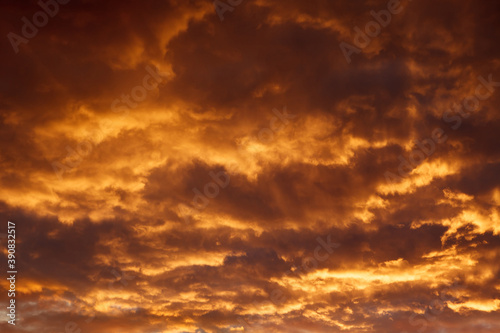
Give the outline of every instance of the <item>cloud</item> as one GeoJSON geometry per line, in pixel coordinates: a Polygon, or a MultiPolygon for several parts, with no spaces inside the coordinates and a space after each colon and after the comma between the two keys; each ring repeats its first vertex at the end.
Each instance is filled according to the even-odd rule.
{"type": "MultiPolygon", "coordinates": [[[[369,11],[386,9],[388,1],[360,1],[348,3],[289,1],[285,4],[266,0],[243,2],[220,20],[211,1],[154,1],[147,3],[85,0],[59,5],[59,12],[15,53],[8,38],[4,37],[0,55],[3,76],[0,85],[1,186],[0,215],[3,221],[15,221],[20,279],[16,296],[19,316],[15,330],[21,332],[197,332],[327,332],[498,331],[500,218],[498,87],[493,82],[490,96],[455,129],[442,116],[476,92],[481,77],[499,82],[498,3],[412,1],[348,65],[338,43],[353,41],[355,29],[374,19],[369,11]],[[398,172],[401,156],[408,159],[418,142],[430,137],[437,127],[449,138],[399,182],[387,183],[385,172],[398,172]],[[165,78],[125,114],[113,112],[113,100],[125,102],[135,87],[143,85],[151,67],[165,78]],[[318,237],[342,245],[330,253],[321,248],[318,237]],[[313,265],[311,259],[328,252],[328,259],[313,265]]],[[[1,31],[22,34],[23,16],[29,19],[41,8],[37,2],[6,1],[1,31]]],[[[0,323],[1,331],[14,332],[12,325],[0,323]]],[[[5,296],[9,286],[3,281],[0,293],[5,296]]],[[[7,260],[7,252],[1,251],[0,260],[7,260]]]]}

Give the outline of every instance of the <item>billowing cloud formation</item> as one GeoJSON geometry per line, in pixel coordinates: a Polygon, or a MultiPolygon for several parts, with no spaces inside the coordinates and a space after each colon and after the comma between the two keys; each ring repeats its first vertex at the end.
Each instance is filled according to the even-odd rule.
{"type": "MultiPolygon", "coordinates": [[[[18,264],[16,327],[0,321],[1,332],[125,332],[130,333],[223,332],[500,332],[500,172],[500,113],[499,3],[495,1],[287,1],[215,1],[196,0],[128,1],[34,1],[5,1],[2,24],[1,141],[0,221],[16,221],[18,264]]],[[[5,279],[0,285],[2,301],[9,287],[5,279]]],[[[7,248],[2,244],[1,263],[7,262],[7,248]]]]}

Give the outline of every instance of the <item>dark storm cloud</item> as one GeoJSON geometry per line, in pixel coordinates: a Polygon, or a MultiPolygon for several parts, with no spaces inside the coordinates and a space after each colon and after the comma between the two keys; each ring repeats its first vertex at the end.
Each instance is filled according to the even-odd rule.
{"type": "MultiPolygon", "coordinates": [[[[41,8],[36,1],[7,1],[2,12],[1,84],[1,219],[18,222],[21,280],[19,284],[19,332],[65,332],[67,325],[91,332],[230,332],[235,329],[260,332],[412,332],[426,325],[426,331],[498,332],[499,291],[498,283],[499,209],[498,88],[454,131],[442,114],[474,93],[481,77],[500,81],[497,1],[403,1],[405,7],[348,65],[338,43],[354,41],[356,25],[362,29],[373,18],[370,12],[386,9],[389,1],[314,2],[258,0],[239,4],[220,21],[211,1],[71,1],[59,7],[59,12],[15,53],[7,33],[21,34],[23,15],[30,19],[41,8]],[[448,138],[410,174],[394,184],[388,184],[383,173],[397,171],[401,156],[408,159],[418,140],[429,138],[435,128],[442,128],[448,138]],[[112,103],[144,83],[148,65],[164,74],[164,80],[123,116],[113,112],[112,103]],[[304,269],[304,262],[316,255],[320,237],[342,245],[311,269],[304,269]],[[218,185],[218,194],[208,199],[206,187],[228,172],[228,185],[218,185]],[[92,148],[72,166],[70,156],[85,140],[92,148]],[[70,165],[60,179],[53,171],[52,162],[70,165]],[[432,305],[442,294],[448,298],[438,315],[432,305]],[[201,209],[192,202],[198,192],[209,202],[201,209]],[[259,135],[268,128],[273,138],[265,142],[259,135]],[[284,296],[283,302],[272,302],[276,289],[284,296]],[[286,109],[293,117],[280,117],[286,109]],[[462,287],[449,289],[456,280],[462,287]]],[[[10,332],[10,325],[2,323],[1,329],[10,332]]]]}

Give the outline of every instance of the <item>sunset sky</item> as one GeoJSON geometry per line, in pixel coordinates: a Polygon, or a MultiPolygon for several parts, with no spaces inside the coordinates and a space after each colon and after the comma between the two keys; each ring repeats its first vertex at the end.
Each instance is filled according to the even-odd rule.
{"type": "Polygon", "coordinates": [[[12,333],[321,333],[332,332],[359,333],[499,333],[500,327],[500,2],[496,0],[285,0],[153,0],[149,1],[47,0],[35,1],[3,0],[1,5],[0,90],[0,332],[12,333]],[[7,221],[16,222],[16,326],[7,323],[7,221]]]}

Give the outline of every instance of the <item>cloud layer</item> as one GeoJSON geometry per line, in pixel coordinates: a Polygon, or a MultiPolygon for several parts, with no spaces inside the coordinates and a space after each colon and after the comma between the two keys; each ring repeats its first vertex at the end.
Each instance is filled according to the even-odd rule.
{"type": "MultiPolygon", "coordinates": [[[[500,332],[500,154],[499,143],[500,113],[499,3],[495,1],[400,1],[401,10],[363,49],[356,44],[357,27],[362,31],[391,1],[244,1],[224,12],[222,22],[211,0],[120,1],[72,0],[65,4],[44,0],[58,10],[31,38],[23,37],[23,25],[43,8],[35,1],[5,1],[0,27],[4,34],[0,55],[3,70],[0,85],[1,166],[0,221],[16,221],[19,272],[17,327],[1,322],[1,332],[115,332],[120,333],[231,332],[500,332]],[[347,61],[339,45],[342,41],[360,49],[347,61]],[[11,31],[28,42],[12,43],[11,31]]],[[[0,295],[7,295],[7,280],[0,284],[0,295]]],[[[0,261],[7,262],[7,252],[3,244],[0,261]]]]}

